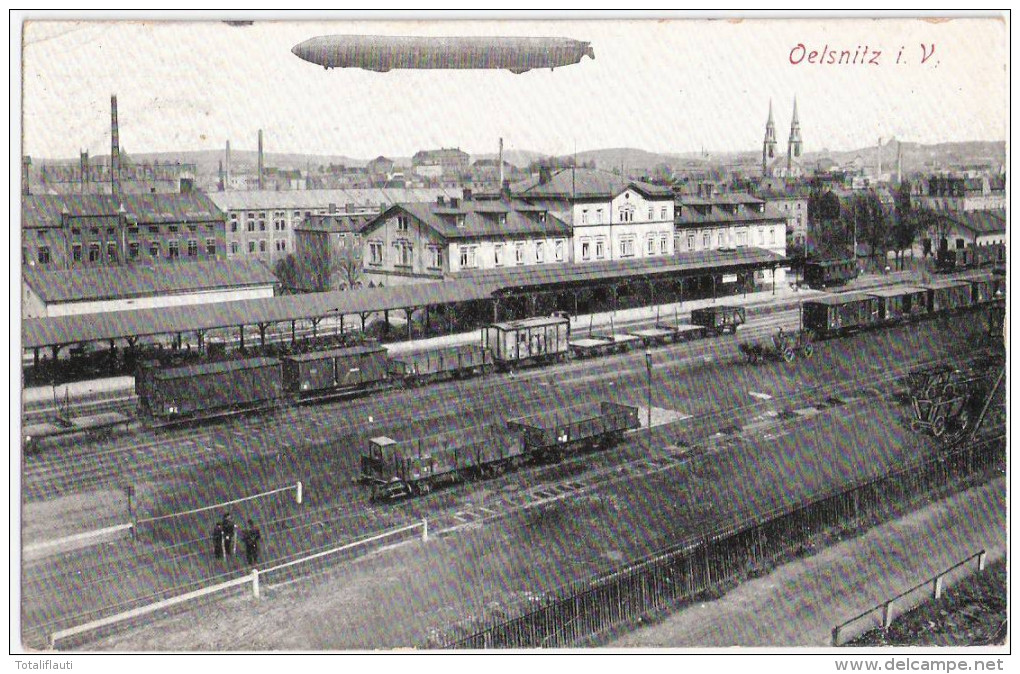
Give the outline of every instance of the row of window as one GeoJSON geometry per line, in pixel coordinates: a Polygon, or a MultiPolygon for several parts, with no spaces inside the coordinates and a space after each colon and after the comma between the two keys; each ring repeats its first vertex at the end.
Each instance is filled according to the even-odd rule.
{"type": "MultiPolygon", "coordinates": [[[[94,242],[84,246],[80,244],[73,244],[71,248],[71,257],[73,262],[83,262],[87,258],[88,263],[118,262],[120,246],[115,242],[107,242],[105,248],[105,257],[103,244],[99,242],[94,242]]],[[[49,264],[52,259],[51,251],[49,246],[40,246],[37,251],[37,259],[40,264],[49,264]]],[[[141,246],[140,242],[131,241],[127,245],[127,256],[130,261],[140,258],[141,246]]],[[[167,241],[167,259],[175,259],[180,257],[180,243],[175,240],[167,241]]],[[[199,243],[197,239],[191,239],[186,242],[186,256],[191,257],[198,257],[199,243]]],[[[161,246],[160,241],[150,241],[147,250],[151,258],[160,258],[161,246]]],[[[216,256],[216,242],[214,238],[208,238],[206,242],[206,254],[210,256],[216,256]]]]}
{"type": "MultiPolygon", "coordinates": [[[[590,214],[588,208],[581,208],[581,224],[603,224],[604,212],[604,208],[593,208],[590,214]]],[[[621,207],[619,213],[619,221],[622,223],[634,222],[637,209],[633,204],[628,204],[621,207]]],[[[659,207],[659,220],[669,220],[669,212],[666,206],[659,207]]],[[[649,206],[647,212],[647,220],[651,221],[655,220],[655,206],[649,206]]]]}
{"type": "MultiPolygon", "coordinates": [[[[253,240],[248,242],[248,253],[254,253],[258,252],[263,253],[267,252],[267,241],[263,239],[257,242],[253,240]]],[[[286,240],[275,240],[274,246],[276,251],[281,252],[286,252],[286,240]]],[[[232,241],[230,244],[230,250],[232,255],[240,254],[241,248],[239,241],[232,241]]]]}
{"type": "MultiPolygon", "coordinates": [[[[402,240],[393,243],[394,255],[394,265],[400,267],[413,267],[414,243],[402,240]]],[[[459,246],[458,253],[461,268],[474,268],[478,266],[478,245],[459,246]]],[[[368,241],[368,264],[378,266],[384,263],[384,244],[380,241],[368,241]]],[[[443,269],[443,250],[441,246],[429,245],[426,250],[427,264],[430,269],[443,269]]],[[[493,245],[494,262],[495,266],[504,266],[507,262],[507,249],[511,244],[498,243],[493,245]]],[[[512,245],[515,265],[526,265],[526,252],[525,243],[519,242],[512,245]]],[[[565,240],[555,240],[552,247],[552,260],[562,262],[565,258],[565,240]]],[[[534,263],[542,263],[546,261],[546,241],[536,241],[534,248],[534,263]]]]}
{"type": "MultiPolygon", "coordinates": [[[[776,245],[776,240],[775,229],[771,227],[768,231],[767,243],[764,229],[757,229],[758,239],[757,245],[761,246],[768,245],[776,245]]],[[[741,229],[736,232],[736,247],[744,247],[748,245],[748,231],[741,229]]],[[[702,249],[707,249],[711,248],[711,232],[702,232],[702,249]]],[[[722,230],[717,232],[717,249],[726,246],[726,232],[722,230]]],[[[696,233],[690,232],[687,236],[687,250],[691,251],[695,250],[696,233]]],[[[752,237],[751,245],[754,245],[753,236],[752,237]]]]}

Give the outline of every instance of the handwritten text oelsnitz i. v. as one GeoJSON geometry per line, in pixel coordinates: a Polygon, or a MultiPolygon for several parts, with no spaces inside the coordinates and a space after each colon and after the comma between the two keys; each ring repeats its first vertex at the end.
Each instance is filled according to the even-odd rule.
{"type": "Polygon", "coordinates": [[[789,63],[793,65],[864,65],[877,66],[889,63],[901,65],[922,65],[935,68],[939,63],[938,59],[933,59],[936,49],[936,43],[921,43],[915,47],[900,46],[898,50],[888,51],[871,47],[867,45],[857,45],[850,49],[837,49],[825,44],[820,51],[809,48],[802,42],[791,48],[789,55],[789,63]]]}

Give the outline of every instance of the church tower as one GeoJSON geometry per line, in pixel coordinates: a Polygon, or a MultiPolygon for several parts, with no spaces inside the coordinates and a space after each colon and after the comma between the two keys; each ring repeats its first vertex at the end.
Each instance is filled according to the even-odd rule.
{"type": "Polygon", "coordinates": [[[797,107],[796,96],[793,103],[793,113],[790,134],[788,144],[787,171],[788,175],[792,174],[793,168],[793,157],[800,157],[802,150],[802,141],[797,107]]]}
{"type": "Polygon", "coordinates": [[[776,138],[776,134],[772,108],[772,104],[770,99],[769,106],[769,112],[763,145],[762,162],[762,175],[765,176],[767,172],[768,160],[775,156],[776,138]]]}

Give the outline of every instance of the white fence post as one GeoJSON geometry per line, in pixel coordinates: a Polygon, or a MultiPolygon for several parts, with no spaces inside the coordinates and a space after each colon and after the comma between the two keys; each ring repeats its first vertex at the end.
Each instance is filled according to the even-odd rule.
{"type": "Polygon", "coordinates": [[[987,552],[983,549],[978,555],[978,571],[984,571],[986,566],[987,552]]]}
{"type": "Polygon", "coordinates": [[[253,595],[255,599],[260,599],[259,574],[258,569],[252,569],[252,589],[253,595]]]}
{"type": "Polygon", "coordinates": [[[934,581],[934,585],[933,598],[937,600],[941,598],[943,589],[943,576],[940,575],[936,577],[934,581]]]}
{"type": "Polygon", "coordinates": [[[883,628],[887,628],[891,626],[892,618],[892,609],[893,601],[892,600],[885,602],[883,613],[883,628]]]}
{"type": "Polygon", "coordinates": [[[423,518],[422,523],[423,528],[422,537],[422,542],[428,542],[428,523],[427,518],[423,518]]]}
{"type": "Polygon", "coordinates": [[[303,483],[299,480],[296,484],[296,503],[300,505],[303,501],[303,483]]]}

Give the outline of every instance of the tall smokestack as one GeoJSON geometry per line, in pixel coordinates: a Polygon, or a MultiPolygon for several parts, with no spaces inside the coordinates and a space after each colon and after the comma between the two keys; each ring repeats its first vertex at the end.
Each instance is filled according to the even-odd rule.
{"type": "Polygon", "coordinates": [[[31,194],[30,183],[31,157],[27,155],[23,157],[22,166],[22,194],[27,196],[31,194]]]}
{"type": "Polygon", "coordinates": [[[230,187],[231,169],[231,160],[230,141],[226,140],[225,157],[224,191],[229,191],[230,187]]]}
{"type": "Polygon", "coordinates": [[[82,194],[89,193],[90,171],[89,156],[87,151],[80,151],[80,189],[82,194]]]}
{"type": "Polygon", "coordinates": [[[257,171],[257,190],[263,190],[263,170],[264,166],[263,145],[263,132],[260,128],[258,131],[258,148],[257,171]]]}
{"type": "Polygon", "coordinates": [[[113,195],[120,195],[120,161],[119,132],[117,110],[117,96],[112,94],[111,99],[111,189],[113,195]]]}
{"type": "Polygon", "coordinates": [[[502,187],[504,179],[503,158],[503,139],[499,138],[499,143],[498,172],[500,189],[502,187]]]}
{"type": "Polygon", "coordinates": [[[902,142],[897,140],[897,156],[896,163],[897,183],[900,184],[902,183],[902,142]]]}

